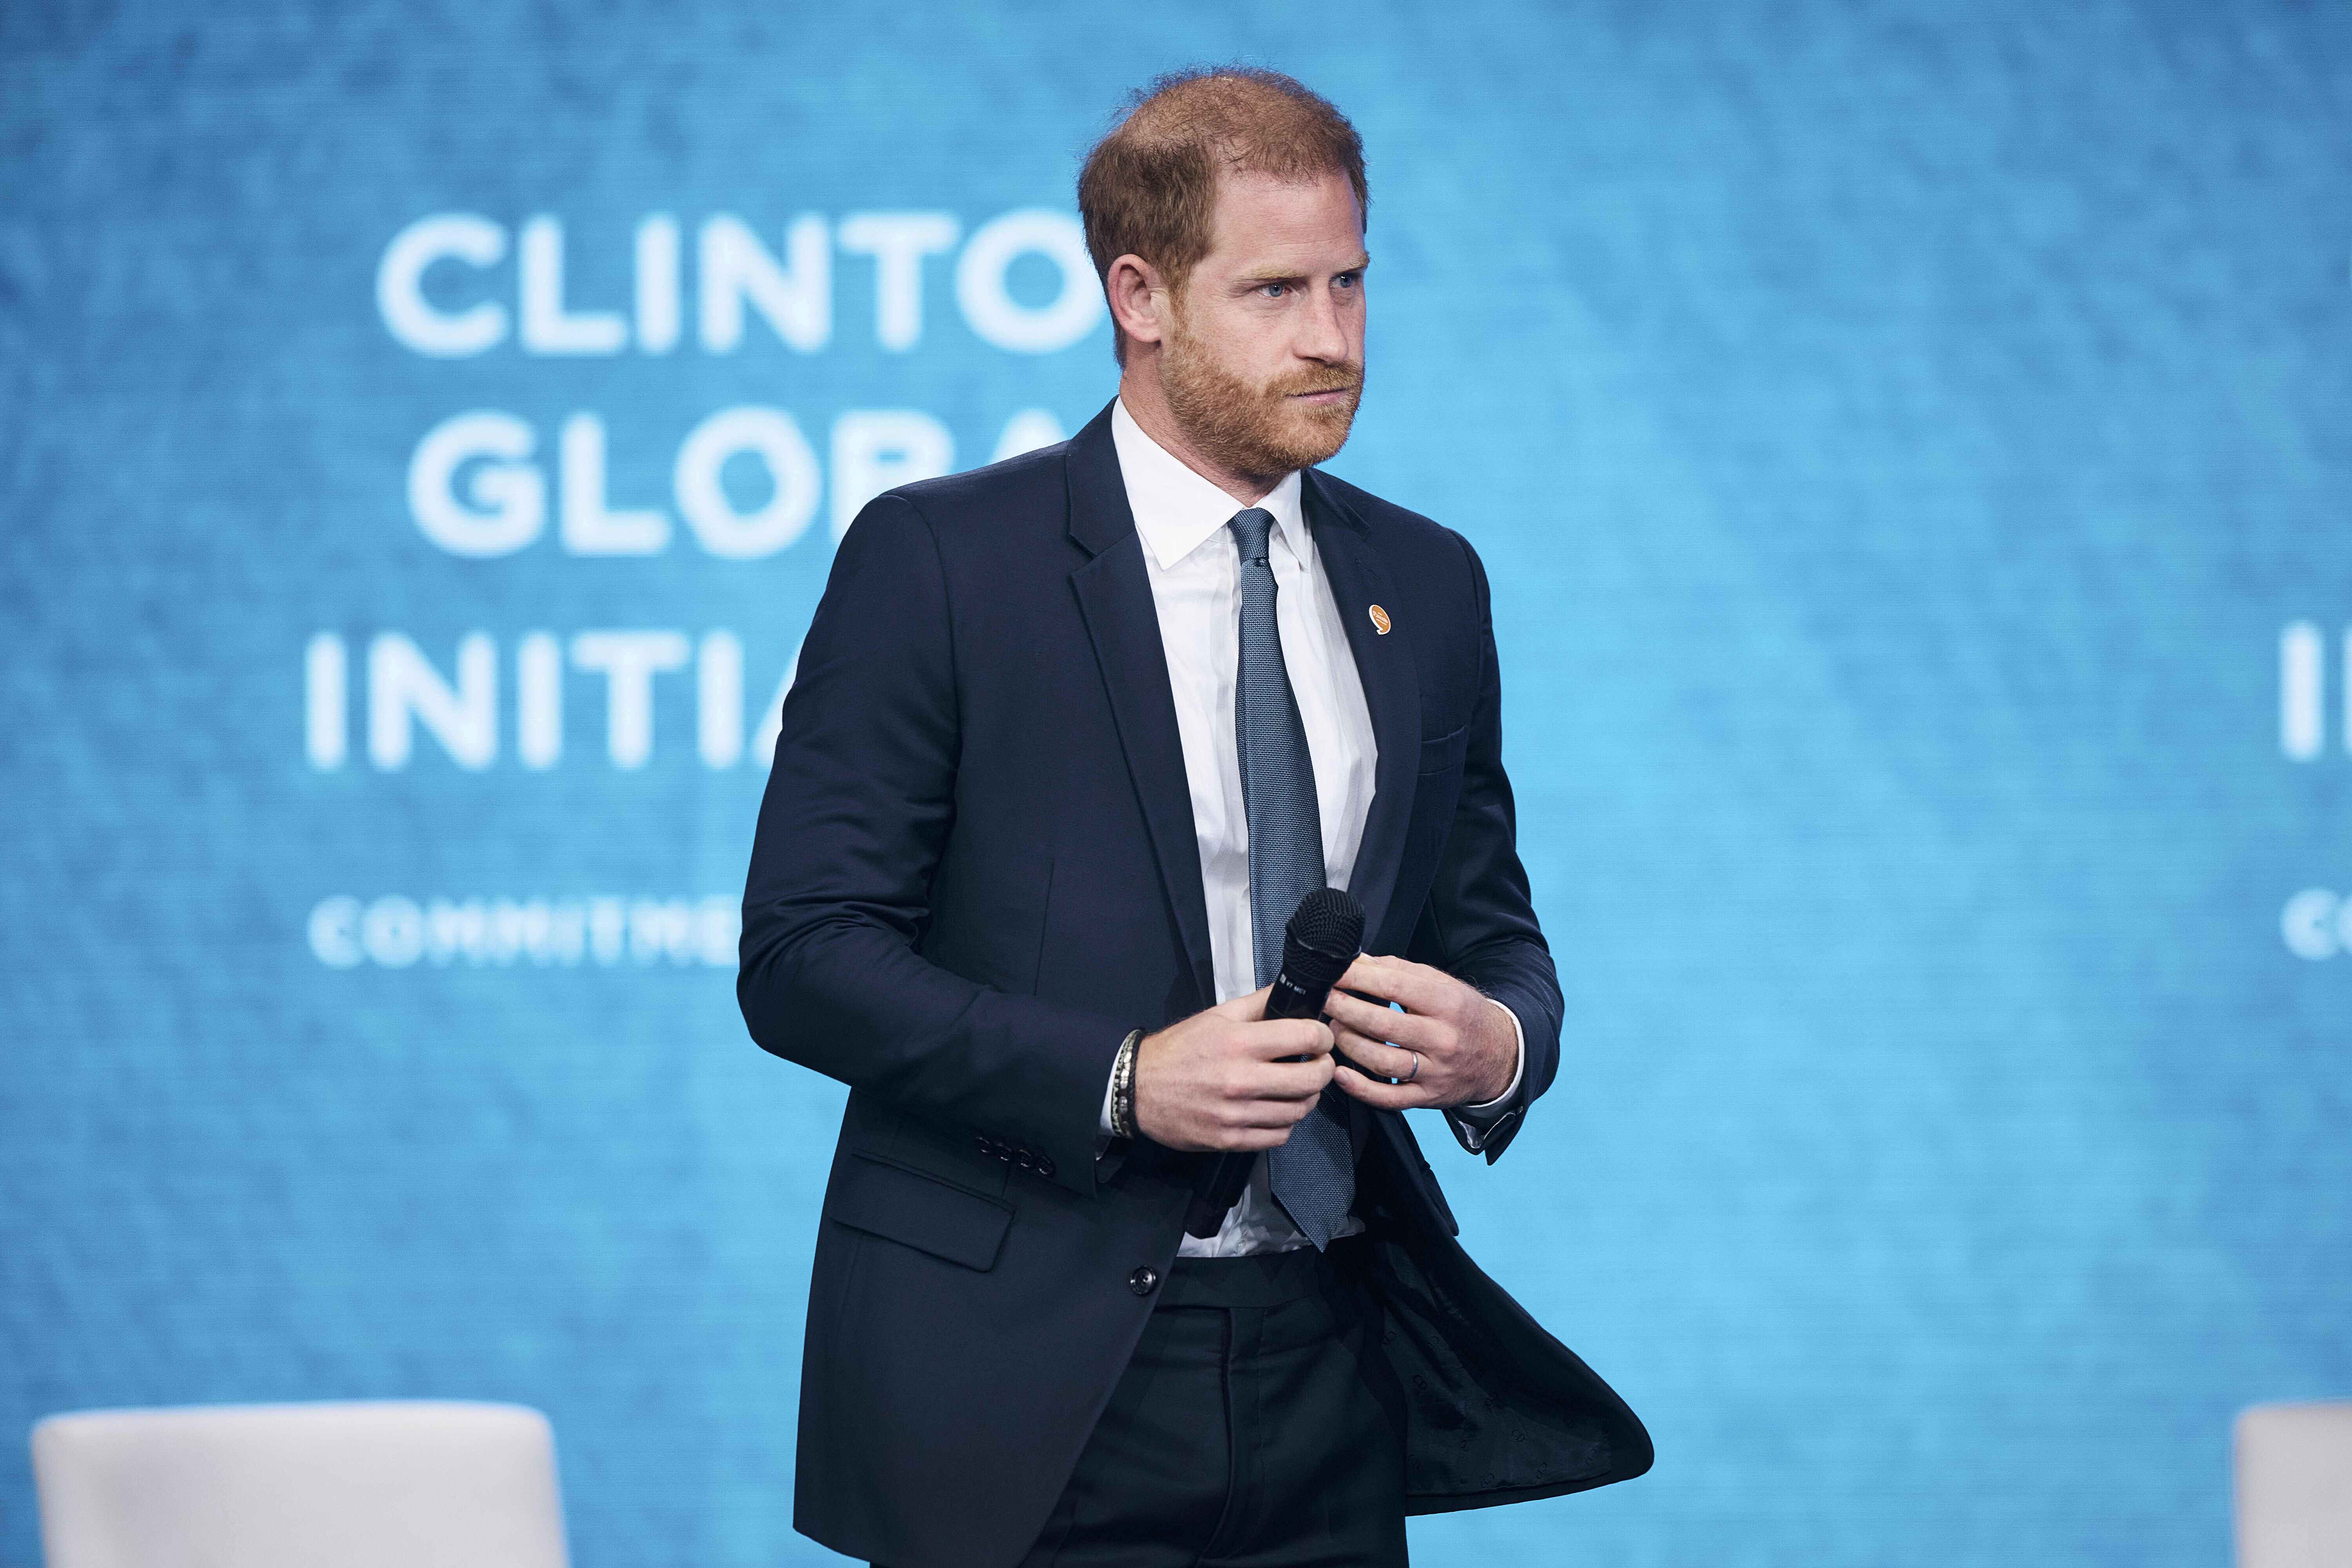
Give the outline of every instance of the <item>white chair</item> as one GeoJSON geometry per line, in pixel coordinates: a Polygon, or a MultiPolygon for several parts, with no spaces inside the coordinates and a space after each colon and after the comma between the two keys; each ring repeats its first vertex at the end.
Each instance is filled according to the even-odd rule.
{"type": "Polygon", "coordinates": [[[541,1414],[520,1406],[457,1402],[363,1402],[94,1411],[55,1415],[35,1425],[31,1441],[47,1568],[567,1568],[551,1429],[541,1414]]]}
{"type": "Polygon", "coordinates": [[[2344,1568],[2352,1563],[2352,1402],[2258,1405],[2240,1413],[2235,1428],[2236,1535],[2239,1568],[2344,1568]]]}

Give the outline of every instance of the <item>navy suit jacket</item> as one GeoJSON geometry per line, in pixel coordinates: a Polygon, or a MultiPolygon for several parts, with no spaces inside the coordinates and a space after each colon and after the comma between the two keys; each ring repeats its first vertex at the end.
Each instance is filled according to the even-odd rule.
{"type": "MultiPolygon", "coordinates": [[[[1016,1562],[1042,1526],[1127,1361],[1176,1251],[1201,1161],[1141,1142],[1095,1151],[1105,1086],[1121,1039],[1214,1003],[1204,897],[1181,742],[1155,608],[1105,411],[1071,441],[971,473],[904,487],[870,503],[844,538],[802,652],[759,822],[745,900],[739,1000],[758,1044],[851,1087],[817,1240],[803,1377],[795,1526],[835,1550],[906,1567],[1016,1562]]],[[[1501,763],[1497,673],[1484,569],[1460,535],[1312,469],[1301,499],[1356,658],[1378,746],[1376,788],[1351,881],[1368,914],[1366,949],[1441,966],[1510,1006],[1525,1029],[1526,1067],[1512,1106],[1486,1145],[1494,1161],[1556,1074],[1561,999],[1516,852],[1512,795],[1501,763]]],[[[1420,1513],[1549,1496],[1631,1478],[1650,1464],[1649,1437],[1618,1396],[1473,1266],[1402,1116],[1381,1111],[1361,1143],[1357,1208],[1407,1411],[1408,1510],[1420,1513]]]]}

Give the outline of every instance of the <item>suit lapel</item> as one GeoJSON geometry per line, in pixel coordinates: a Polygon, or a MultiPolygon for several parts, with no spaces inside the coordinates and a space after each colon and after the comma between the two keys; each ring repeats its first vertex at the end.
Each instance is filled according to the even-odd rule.
{"type": "Polygon", "coordinates": [[[1370,616],[1374,605],[1392,612],[1400,602],[1384,562],[1360,520],[1328,491],[1315,469],[1302,475],[1302,501],[1364,689],[1377,748],[1375,792],[1354,866],[1350,889],[1366,910],[1367,951],[1393,952],[1410,940],[1410,930],[1381,941],[1399,872],[1418,767],[1421,721],[1419,679],[1407,626],[1392,616],[1384,634],[1370,616]]]}
{"type": "Polygon", "coordinates": [[[1068,443],[1069,535],[1091,558],[1070,574],[1165,887],[1171,900],[1202,1006],[1214,1003],[1213,966],[1198,845],[1183,753],[1154,599],[1118,460],[1108,407],[1068,443]]]}

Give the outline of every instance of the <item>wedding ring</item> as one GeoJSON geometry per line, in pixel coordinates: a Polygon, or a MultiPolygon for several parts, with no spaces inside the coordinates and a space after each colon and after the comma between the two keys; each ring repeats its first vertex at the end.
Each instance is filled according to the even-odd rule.
{"type": "Polygon", "coordinates": [[[1408,1051],[1413,1059],[1412,1070],[1399,1081],[1402,1083],[1410,1083],[1417,1077],[1423,1059],[1418,1053],[1408,1051]]]}

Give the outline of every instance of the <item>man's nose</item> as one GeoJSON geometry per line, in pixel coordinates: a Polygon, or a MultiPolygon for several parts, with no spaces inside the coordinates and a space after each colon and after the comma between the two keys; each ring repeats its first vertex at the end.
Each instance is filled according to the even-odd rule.
{"type": "Polygon", "coordinates": [[[1300,356],[1328,363],[1344,363],[1350,358],[1349,344],[1334,289],[1328,288],[1308,290],[1308,300],[1294,349],[1300,356]]]}

